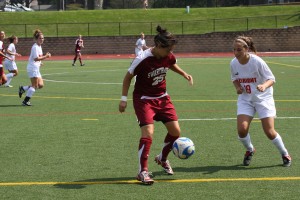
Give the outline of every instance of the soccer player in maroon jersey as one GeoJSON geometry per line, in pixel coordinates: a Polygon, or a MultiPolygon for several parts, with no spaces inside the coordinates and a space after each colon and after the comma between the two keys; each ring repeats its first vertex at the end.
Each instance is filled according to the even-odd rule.
{"type": "Polygon", "coordinates": [[[12,61],[12,59],[8,57],[3,53],[4,47],[3,40],[4,42],[5,37],[5,33],[4,31],[0,31],[0,86],[6,83],[7,82],[7,78],[4,72],[3,66],[3,62],[4,58],[6,58],[11,61],[12,61]]]}
{"type": "Polygon", "coordinates": [[[139,148],[138,152],[139,160],[139,171],[136,178],[144,184],[150,185],[154,183],[151,173],[148,170],[148,158],[154,133],[154,120],[163,122],[168,132],[164,140],[164,146],[160,154],[155,157],[155,162],[163,167],[164,171],[169,175],[173,175],[173,171],[167,157],[171,150],[173,143],[180,135],[180,128],[176,111],[166,90],[166,81],[165,77],[169,69],[177,73],[187,79],[192,86],[193,82],[192,76],[183,71],[176,63],[176,59],[172,52],[177,42],[174,35],[157,25],[157,30],[158,34],[154,37],[155,46],[146,50],[134,59],[123,80],[122,95],[119,105],[119,112],[124,112],[127,106],[127,97],[132,78],[136,75],[136,80],[133,95],[133,104],[140,128],[141,128],[141,137],[139,143],[139,148]]]}
{"type": "Polygon", "coordinates": [[[81,67],[82,66],[86,65],[82,63],[81,47],[82,48],[84,48],[83,42],[82,35],[79,35],[78,39],[75,42],[75,57],[74,57],[72,66],[75,66],[75,61],[76,63],[77,57],[79,59],[81,67]]]}

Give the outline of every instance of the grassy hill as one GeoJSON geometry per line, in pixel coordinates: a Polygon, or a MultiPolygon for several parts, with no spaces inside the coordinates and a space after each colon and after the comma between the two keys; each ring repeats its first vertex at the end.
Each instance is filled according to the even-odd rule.
{"type": "Polygon", "coordinates": [[[139,27],[149,34],[151,34],[153,24],[171,22],[212,21],[210,20],[222,21],[229,19],[228,24],[221,22],[222,26],[217,29],[211,27],[211,22],[205,23],[200,27],[196,27],[192,24],[195,28],[183,32],[181,22],[171,27],[179,30],[174,32],[186,34],[196,34],[195,29],[204,29],[205,25],[210,28],[199,33],[215,31],[229,31],[225,29],[232,25],[237,25],[237,27],[243,26],[244,30],[245,17],[253,19],[250,28],[256,28],[265,27],[270,23],[275,26],[273,17],[267,22],[260,19],[267,19],[263,16],[286,16],[280,17],[280,25],[286,25],[293,26],[300,25],[300,6],[296,5],[289,6],[276,6],[242,7],[229,7],[207,8],[191,8],[190,13],[186,13],[185,8],[159,9],[148,9],[150,10],[136,9],[108,10],[91,10],[67,11],[15,12],[2,12],[0,28],[9,32],[16,32],[22,37],[28,37],[34,28],[41,27],[51,35],[58,36],[66,36],[73,35],[74,31],[83,25],[81,32],[85,35],[121,35],[119,34],[130,35],[141,31],[135,27],[139,27]],[[239,25],[237,22],[230,20],[239,18],[242,20],[243,25],[239,25]],[[141,26],[141,22],[147,23],[146,27],[141,26]],[[92,26],[86,27],[87,24],[94,24],[92,26]],[[61,23],[66,23],[60,27],[61,23]],[[56,29],[60,29],[58,34],[56,29]],[[128,29],[132,31],[127,33],[128,29]],[[122,31],[117,27],[121,27],[122,31]],[[67,23],[72,23],[71,25],[67,23]],[[93,23],[102,23],[96,24],[93,23]]]}

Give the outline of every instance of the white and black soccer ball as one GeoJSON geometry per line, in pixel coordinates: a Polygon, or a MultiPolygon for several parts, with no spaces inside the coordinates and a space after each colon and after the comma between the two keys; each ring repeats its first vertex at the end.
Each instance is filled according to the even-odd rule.
{"type": "Polygon", "coordinates": [[[195,148],[194,144],[192,140],[186,137],[180,137],[173,143],[173,147],[172,150],[175,156],[181,159],[186,159],[193,155],[195,151],[195,148]]]}

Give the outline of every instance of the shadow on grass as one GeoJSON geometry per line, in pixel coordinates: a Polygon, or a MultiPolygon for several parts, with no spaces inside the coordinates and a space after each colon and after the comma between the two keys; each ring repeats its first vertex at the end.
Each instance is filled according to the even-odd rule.
{"type": "MultiPolygon", "coordinates": [[[[148,186],[146,185],[141,184],[141,182],[135,180],[134,177],[120,177],[118,178],[108,178],[94,179],[82,180],[71,182],[64,182],[58,183],[54,185],[53,186],[59,189],[82,189],[89,185],[94,185],[115,184],[137,184],[143,186],[148,186]]],[[[241,170],[255,170],[260,169],[278,167],[282,165],[263,166],[257,167],[247,167],[240,165],[234,165],[232,166],[205,166],[201,167],[187,168],[181,167],[173,168],[175,172],[183,172],[190,173],[201,172],[204,174],[210,174],[226,170],[232,171],[241,170]]],[[[153,174],[156,181],[161,182],[171,182],[175,180],[180,182],[180,179],[173,179],[169,177],[175,177],[166,175],[164,171],[160,171],[158,172],[154,172],[153,174]],[[160,178],[158,177],[163,176],[167,178],[160,178]]]]}
{"type": "Polygon", "coordinates": [[[58,183],[54,185],[53,186],[60,189],[82,189],[89,185],[93,185],[116,184],[137,184],[142,185],[142,184],[134,179],[134,177],[120,177],[118,178],[108,178],[94,179],[82,180],[71,182],[64,182],[58,183]]]}
{"type": "Polygon", "coordinates": [[[7,107],[24,107],[20,104],[18,105],[0,105],[0,107],[4,108],[7,107]]]}

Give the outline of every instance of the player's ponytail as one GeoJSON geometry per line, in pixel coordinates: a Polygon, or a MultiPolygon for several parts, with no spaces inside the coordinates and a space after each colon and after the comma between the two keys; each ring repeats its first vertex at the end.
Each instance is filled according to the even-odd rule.
{"type": "Polygon", "coordinates": [[[155,46],[159,46],[163,48],[164,48],[177,44],[177,41],[175,37],[172,33],[168,32],[167,29],[163,29],[162,27],[158,25],[156,29],[158,33],[154,38],[154,40],[155,46]]]}
{"type": "Polygon", "coordinates": [[[40,31],[42,30],[36,29],[34,32],[33,37],[36,39],[38,39],[40,35],[42,35],[44,34],[40,31]]]}
{"type": "Polygon", "coordinates": [[[243,44],[244,47],[249,48],[249,50],[250,50],[254,53],[255,53],[256,55],[257,51],[252,38],[251,37],[243,36],[239,36],[235,38],[235,42],[239,42],[243,44]]]}

